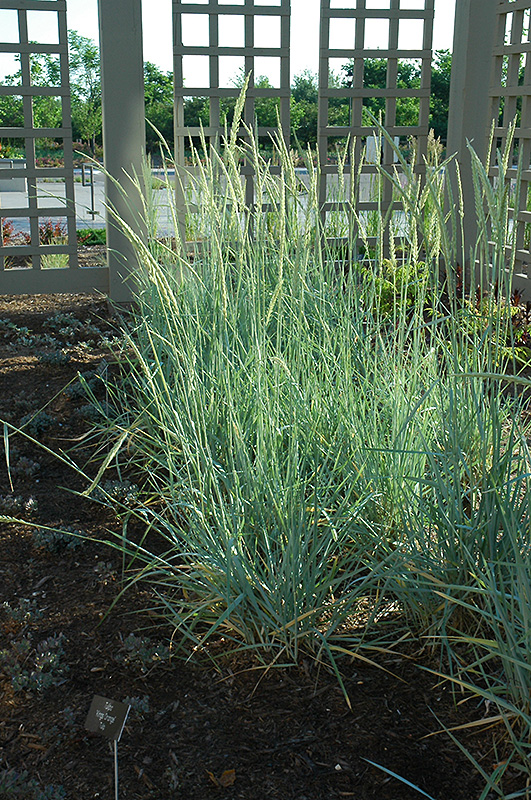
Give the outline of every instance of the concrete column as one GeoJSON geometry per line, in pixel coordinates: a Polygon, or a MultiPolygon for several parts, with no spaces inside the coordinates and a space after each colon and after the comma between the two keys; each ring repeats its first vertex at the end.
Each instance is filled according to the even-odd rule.
{"type": "MultiPolygon", "coordinates": [[[[102,86],[104,165],[110,176],[118,181],[127,194],[126,199],[110,178],[106,178],[106,200],[133,230],[143,236],[145,227],[142,222],[138,193],[128,176],[136,174],[142,176],[142,160],[145,153],[145,107],[144,96],[141,0],[98,0],[102,86]]],[[[139,265],[133,247],[108,212],[107,217],[107,252],[108,256],[110,296],[115,302],[129,302],[132,298],[131,276],[139,265]]]]}
{"type": "Polygon", "coordinates": [[[475,243],[477,231],[470,157],[467,147],[467,140],[471,142],[480,159],[485,162],[488,156],[487,149],[492,121],[489,93],[493,63],[493,51],[496,43],[497,29],[496,25],[499,0],[457,0],[454,36],[447,149],[448,155],[456,153],[461,168],[466,215],[464,220],[466,261],[468,261],[470,249],[475,243]]]}

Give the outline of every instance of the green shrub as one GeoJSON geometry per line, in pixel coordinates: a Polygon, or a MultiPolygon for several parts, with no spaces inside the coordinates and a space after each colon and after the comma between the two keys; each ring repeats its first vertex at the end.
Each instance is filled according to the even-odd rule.
{"type": "Polygon", "coordinates": [[[85,228],[77,231],[77,241],[80,246],[106,245],[106,228],[93,228],[95,229],[85,228]]]}

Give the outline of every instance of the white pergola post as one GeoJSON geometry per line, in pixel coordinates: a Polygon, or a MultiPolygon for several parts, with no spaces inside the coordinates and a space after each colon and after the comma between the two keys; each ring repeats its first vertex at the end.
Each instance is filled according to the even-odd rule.
{"type": "Polygon", "coordinates": [[[447,151],[449,155],[456,154],[461,169],[465,209],[464,230],[466,261],[469,261],[470,248],[474,246],[477,234],[471,164],[467,141],[471,143],[481,160],[485,163],[488,156],[487,150],[492,121],[489,95],[493,63],[493,51],[496,40],[497,8],[500,0],[456,0],[455,21],[448,129],[447,151]]]}
{"type": "MultiPolygon", "coordinates": [[[[140,211],[139,195],[129,176],[142,176],[142,162],[145,152],[145,105],[144,96],[141,0],[98,0],[101,62],[104,163],[110,177],[106,177],[106,201],[133,230],[141,235],[144,228],[140,211]],[[112,179],[117,181],[126,194],[126,198],[112,179]]],[[[127,237],[117,226],[111,215],[107,212],[107,247],[109,274],[109,293],[112,300],[118,302],[129,302],[133,295],[130,277],[138,267],[135,251],[127,237]]]]}

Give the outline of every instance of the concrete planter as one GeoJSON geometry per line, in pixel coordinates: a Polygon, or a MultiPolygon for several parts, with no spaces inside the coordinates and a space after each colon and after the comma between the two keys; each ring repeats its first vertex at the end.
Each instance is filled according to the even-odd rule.
{"type": "Polygon", "coordinates": [[[0,170],[13,170],[13,177],[0,177],[0,192],[26,192],[26,177],[19,177],[16,172],[17,169],[23,169],[26,165],[26,159],[0,159],[0,170]]]}

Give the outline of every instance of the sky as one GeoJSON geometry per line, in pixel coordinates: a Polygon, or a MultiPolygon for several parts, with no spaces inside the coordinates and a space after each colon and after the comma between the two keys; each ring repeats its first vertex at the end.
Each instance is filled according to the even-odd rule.
{"type": "MultiPolygon", "coordinates": [[[[292,77],[307,69],[318,72],[319,18],[319,0],[291,0],[292,8],[291,49],[291,69],[292,77]]],[[[143,0],[144,60],[153,62],[164,71],[172,71],[172,51],[171,0],[143,0]]],[[[67,0],[68,26],[82,35],[98,41],[97,0],[67,0]]],[[[452,49],[455,0],[435,0],[434,49],[452,49]]],[[[28,12],[35,15],[35,28],[39,30],[39,41],[43,41],[46,31],[42,21],[49,12],[28,12]]],[[[13,20],[9,15],[16,12],[0,11],[0,31],[8,31],[13,20]]],[[[225,33],[227,45],[237,44],[238,31],[236,26],[232,25],[225,33]]],[[[342,23],[351,21],[339,21],[336,32],[337,46],[341,46],[341,36],[348,33],[348,27],[342,23]]],[[[9,73],[9,57],[0,58],[0,75],[9,73]]],[[[353,0],[332,0],[332,7],[353,7],[353,0]]],[[[411,8],[423,7],[423,0],[406,0],[405,5],[411,8]]],[[[368,7],[381,8],[387,4],[381,0],[368,0],[368,7]]],[[[257,0],[257,4],[277,4],[279,0],[257,0]]],[[[374,30],[375,41],[379,41],[380,33],[376,26],[374,30]]],[[[261,33],[267,40],[269,33],[262,26],[261,33]]],[[[265,73],[266,69],[262,70],[257,66],[256,71],[265,73]]],[[[185,75],[185,85],[191,85],[185,75]]],[[[242,0],[229,0],[237,4],[242,0]]],[[[49,33],[52,42],[54,33],[49,33]]],[[[410,43],[414,48],[419,45],[410,43]]],[[[228,0],[219,0],[225,4],[228,0]]],[[[200,3],[206,0],[195,0],[200,3]]],[[[227,74],[226,79],[232,77],[227,74]]]]}

